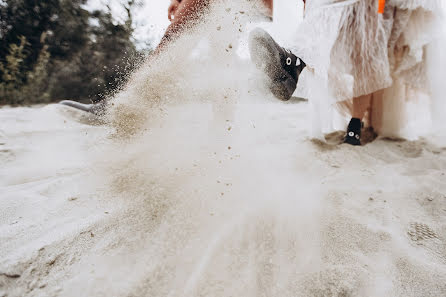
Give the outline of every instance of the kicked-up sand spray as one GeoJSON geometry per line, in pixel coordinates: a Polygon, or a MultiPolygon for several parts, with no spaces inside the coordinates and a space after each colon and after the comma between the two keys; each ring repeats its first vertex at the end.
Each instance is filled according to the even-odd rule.
{"type": "MultiPolygon", "coordinates": [[[[221,1],[210,9],[205,20],[185,32],[158,57],[147,60],[132,77],[126,88],[111,100],[107,119],[110,129],[110,137],[99,144],[92,156],[94,176],[90,183],[106,185],[107,190],[101,194],[104,200],[119,201],[128,209],[124,216],[116,218],[116,234],[129,234],[127,239],[108,239],[110,251],[121,254],[124,263],[132,263],[132,282],[126,284],[130,296],[404,296],[440,296],[446,292],[445,250],[441,247],[444,233],[426,241],[426,248],[421,250],[414,246],[405,229],[411,220],[426,218],[413,202],[406,201],[408,195],[420,188],[410,188],[398,193],[399,186],[411,183],[411,177],[389,169],[388,160],[399,162],[391,153],[385,155],[380,148],[383,142],[361,152],[349,147],[332,148],[308,141],[306,130],[307,109],[295,104],[278,103],[259,82],[265,78],[246,60],[240,59],[236,53],[246,40],[246,29],[256,12],[251,2],[221,1]],[[393,214],[386,203],[395,206],[409,204],[409,213],[393,214]]],[[[411,152],[411,147],[397,149],[402,158],[411,152]]]]}

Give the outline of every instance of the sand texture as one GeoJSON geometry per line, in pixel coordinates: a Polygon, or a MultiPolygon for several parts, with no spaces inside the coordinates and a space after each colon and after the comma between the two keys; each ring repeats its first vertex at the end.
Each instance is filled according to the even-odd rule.
{"type": "Polygon", "coordinates": [[[308,102],[281,103],[272,101],[261,104],[231,104],[217,107],[207,104],[187,104],[166,108],[164,117],[157,120],[143,136],[124,141],[113,139],[107,127],[90,125],[86,116],[67,107],[54,105],[37,108],[1,108],[0,161],[0,296],[396,296],[445,296],[446,289],[446,144],[439,139],[422,140],[411,142],[379,139],[363,147],[319,143],[307,139],[305,125],[308,120],[308,102]]]}
{"type": "MultiPolygon", "coordinates": [[[[184,34],[158,58],[146,61],[131,77],[128,85],[111,99],[106,115],[99,122],[84,113],[63,105],[52,105],[30,108],[0,108],[0,297],[55,296],[208,297],[317,297],[398,296],[435,297],[446,296],[446,137],[432,132],[415,141],[392,140],[379,138],[360,148],[342,144],[342,132],[327,134],[327,142],[310,141],[311,101],[294,100],[284,103],[272,98],[263,75],[243,57],[252,15],[247,7],[224,6],[198,29],[184,34]]],[[[436,108],[443,119],[445,109],[436,108]]]]}

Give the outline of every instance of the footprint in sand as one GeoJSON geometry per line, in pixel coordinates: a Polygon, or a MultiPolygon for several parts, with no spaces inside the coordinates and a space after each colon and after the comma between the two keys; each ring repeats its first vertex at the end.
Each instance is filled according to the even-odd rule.
{"type": "Polygon", "coordinates": [[[417,242],[419,242],[425,240],[433,239],[437,239],[439,238],[437,234],[427,225],[422,223],[416,222],[412,222],[409,227],[408,234],[409,235],[411,240],[417,242]]]}
{"type": "Polygon", "coordinates": [[[443,234],[439,234],[434,231],[431,227],[426,224],[418,222],[412,222],[409,226],[407,234],[413,243],[429,252],[429,254],[444,263],[446,263],[446,246],[442,238],[444,238],[443,234]]]}

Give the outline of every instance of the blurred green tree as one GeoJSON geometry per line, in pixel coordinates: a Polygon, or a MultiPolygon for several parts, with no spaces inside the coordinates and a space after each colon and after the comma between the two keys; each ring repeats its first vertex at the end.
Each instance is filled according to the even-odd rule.
{"type": "Polygon", "coordinates": [[[110,7],[100,11],[89,11],[85,8],[86,0],[0,0],[0,104],[24,104],[69,99],[84,101],[88,100],[97,101],[113,92],[125,83],[128,74],[142,58],[143,54],[136,50],[133,38],[133,7],[139,4],[134,0],[127,0],[122,4],[127,14],[125,20],[120,22],[113,18],[110,7]]]}
{"type": "MultiPolygon", "coordinates": [[[[48,46],[44,46],[40,52],[36,63],[33,69],[29,71],[23,71],[24,65],[27,57],[24,51],[25,46],[28,44],[25,37],[21,36],[19,45],[11,44],[6,60],[6,64],[0,64],[0,71],[2,74],[0,86],[0,105],[5,104],[19,105],[17,104],[44,103],[49,102],[49,95],[47,91],[47,78],[48,80],[47,69],[50,55],[48,51],[48,46]]],[[[42,33],[41,39],[45,40],[45,33],[42,33]]]]}

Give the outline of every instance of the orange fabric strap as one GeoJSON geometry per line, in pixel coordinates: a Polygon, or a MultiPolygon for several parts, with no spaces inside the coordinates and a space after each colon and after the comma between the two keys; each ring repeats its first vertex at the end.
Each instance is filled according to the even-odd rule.
{"type": "Polygon", "coordinates": [[[384,12],[385,4],[386,0],[379,0],[378,9],[378,13],[383,14],[384,12]]]}

